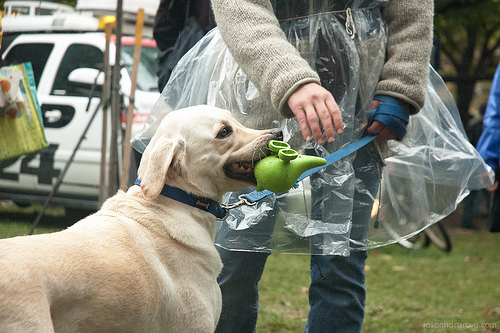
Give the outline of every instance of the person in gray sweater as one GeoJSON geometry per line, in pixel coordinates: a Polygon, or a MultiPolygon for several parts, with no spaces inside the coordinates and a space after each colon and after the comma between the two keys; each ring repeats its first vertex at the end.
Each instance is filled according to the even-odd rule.
{"type": "MultiPolygon", "coordinates": [[[[330,153],[368,133],[378,134],[378,144],[391,139],[403,140],[409,116],[418,112],[424,106],[432,41],[433,0],[212,0],[213,11],[221,35],[231,54],[270,106],[285,118],[295,117],[306,145],[318,154],[330,153]],[[374,110],[368,120],[365,113],[369,108],[374,110]]],[[[361,332],[366,294],[364,268],[367,255],[365,245],[373,200],[377,193],[383,161],[375,144],[371,144],[342,161],[340,166],[326,169],[325,173],[312,177],[313,195],[313,219],[327,223],[340,223],[347,231],[341,236],[347,239],[348,248],[331,255],[311,250],[311,284],[309,290],[310,310],[304,332],[361,332]]],[[[223,308],[217,332],[254,332],[258,314],[258,284],[269,253],[236,251],[222,247],[218,247],[224,266],[219,281],[223,296],[223,308]]],[[[323,250],[339,243],[330,235],[318,233],[311,242],[312,246],[323,250]]],[[[259,120],[248,116],[246,125],[259,120]]],[[[218,239],[224,239],[225,234],[218,234],[218,239]]]]}

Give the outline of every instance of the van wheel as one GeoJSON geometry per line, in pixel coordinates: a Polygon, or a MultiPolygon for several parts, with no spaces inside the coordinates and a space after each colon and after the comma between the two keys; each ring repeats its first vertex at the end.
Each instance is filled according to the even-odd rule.
{"type": "Polygon", "coordinates": [[[20,202],[14,202],[15,205],[20,208],[26,208],[32,205],[30,204],[32,203],[20,202]]]}
{"type": "Polygon", "coordinates": [[[73,224],[86,217],[96,212],[96,210],[87,209],[73,208],[65,208],[65,215],[68,220],[69,223],[73,224]]]}

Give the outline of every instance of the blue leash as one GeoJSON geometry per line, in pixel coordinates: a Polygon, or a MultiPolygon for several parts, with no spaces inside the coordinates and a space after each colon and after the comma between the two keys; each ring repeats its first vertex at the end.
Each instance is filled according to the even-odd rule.
{"type": "MultiPolygon", "coordinates": [[[[378,135],[368,135],[357,141],[352,143],[325,157],[327,164],[314,168],[310,169],[301,174],[301,175],[297,180],[295,184],[308,177],[314,173],[328,166],[349,155],[359,149],[363,147],[375,139],[378,135]]],[[[237,207],[243,204],[250,205],[255,205],[257,201],[258,201],[274,193],[268,190],[261,191],[254,191],[244,195],[239,196],[240,202],[233,205],[228,205],[224,207],[228,209],[232,208],[237,207]]]]}

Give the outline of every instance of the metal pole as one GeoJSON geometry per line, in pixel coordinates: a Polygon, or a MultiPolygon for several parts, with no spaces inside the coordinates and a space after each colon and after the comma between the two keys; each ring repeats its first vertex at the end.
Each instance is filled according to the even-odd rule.
{"type": "Polygon", "coordinates": [[[110,89],[111,81],[109,58],[109,51],[110,39],[112,31],[112,27],[114,23],[105,23],[105,36],[106,40],[103,64],[103,71],[105,75],[101,98],[103,106],[102,136],[101,143],[101,155],[100,178],[100,182],[98,204],[100,208],[108,196],[107,193],[106,171],[107,159],[107,147],[108,113],[108,108],[110,96],[110,89]]]}
{"type": "Polygon", "coordinates": [[[125,134],[123,155],[120,188],[125,191],[128,180],[131,155],[131,147],[130,143],[131,133],[131,128],[133,124],[133,120],[135,105],[134,107],[135,97],[135,92],[137,85],[137,79],[138,71],[141,55],[141,44],[144,21],[144,9],[139,9],[137,14],[136,29],[133,59],[133,65],[131,75],[131,88],[127,113],[125,134]]]}
{"type": "Polygon", "coordinates": [[[113,75],[111,109],[111,124],[110,147],[110,161],[108,181],[108,196],[114,195],[118,187],[118,131],[121,120],[120,113],[121,108],[120,101],[121,97],[120,94],[120,81],[121,59],[121,45],[122,29],[123,13],[122,8],[123,4],[123,0],[117,0],[116,21],[116,47],[115,64],[113,70],[113,75]]]}

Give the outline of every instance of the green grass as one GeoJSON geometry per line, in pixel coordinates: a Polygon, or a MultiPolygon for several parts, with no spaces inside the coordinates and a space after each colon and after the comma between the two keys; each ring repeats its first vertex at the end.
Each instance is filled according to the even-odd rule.
{"type": "MultiPolygon", "coordinates": [[[[454,250],[448,255],[434,248],[413,251],[396,246],[389,246],[376,251],[371,251],[367,265],[367,286],[368,294],[364,332],[421,332],[435,324],[441,332],[456,332],[461,325],[473,326],[490,323],[497,327],[495,331],[500,331],[500,255],[498,243],[500,235],[481,231],[472,233],[457,232],[453,234],[454,250]]],[[[482,328],[467,327],[462,330],[469,332],[483,332],[482,328]]]]}
{"type": "MultiPolygon", "coordinates": [[[[20,208],[9,202],[0,202],[0,238],[6,238],[28,234],[36,218],[41,207],[40,205],[35,205],[24,208],[20,208]]],[[[67,219],[62,208],[54,207],[49,207],[41,219],[39,224],[35,230],[35,234],[58,231],[72,223],[67,219]]]]}
{"type": "MultiPolygon", "coordinates": [[[[368,295],[363,333],[397,333],[433,331],[438,332],[500,332],[500,233],[493,234],[486,231],[465,232],[455,229],[452,233],[453,249],[451,253],[444,253],[433,247],[417,250],[409,250],[396,245],[389,246],[370,251],[366,267],[368,295]],[[481,328],[481,324],[490,324],[496,328],[481,328]]],[[[260,285],[260,306],[257,333],[297,333],[302,332],[308,313],[309,255],[273,254],[268,260],[260,285]]],[[[10,237],[27,233],[39,207],[29,208],[25,210],[9,207],[0,207],[0,238],[10,237]]],[[[63,228],[67,221],[59,209],[52,209],[43,217],[40,226],[36,229],[37,233],[56,231],[63,228]]]]}
{"type": "MultiPolygon", "coordinates": [[[[366,266],[367,286],[367,296],[366,313],[363,332],[389,333],[398,332],[421,332],[425,331],[450,332],[462,331],[471,332],[500,331],[500,234],[493,234],[486,231],[468,232],[455,231],[452,235],[454,249],[450,254],[444,253],[433,247],[419,250],[409,250],[397,245],[388,246],[370,251],[366,266]],[[488,323],[497,327],[487,329],[470,327],[488,323]]],[[[305,324],[308,309],[307,288],[309,281],[309,256],[273,254],[269,259],[260,284],[261,298],[257,332],[301,332],[305,324]]]]}

